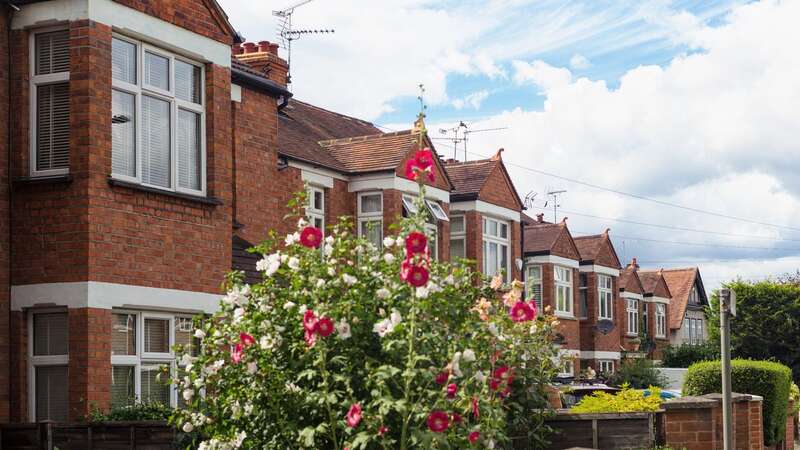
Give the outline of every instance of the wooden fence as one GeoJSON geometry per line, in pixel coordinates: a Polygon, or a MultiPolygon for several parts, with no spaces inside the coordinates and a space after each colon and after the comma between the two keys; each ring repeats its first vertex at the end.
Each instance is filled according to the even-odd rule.
{"type": "MultiPolygon", "coordinates": [[[[655,420],[657,413],[614,413],[592,414],[571,414],[565,411],[561,411],[545,422],[555,431],[547,438],[551,443],[547,450],[558,450],[576,447],[580,448],[603,449],[633,449],[650,448],[655,446],[659,432],[656,428],[660,421],[655,420]]],[[[523,440],[514,443],[514,448],[519,450],[532,448],[523,440]]]]}
{"type": "Polygon", "coordinates": [[[0,425],[0,450],[168,450],[180,448],[176,445],[177,434],[171,426],[163,422],[138,421],[136,422],[110,422],[67,424],[49,422],[0,425]]]}

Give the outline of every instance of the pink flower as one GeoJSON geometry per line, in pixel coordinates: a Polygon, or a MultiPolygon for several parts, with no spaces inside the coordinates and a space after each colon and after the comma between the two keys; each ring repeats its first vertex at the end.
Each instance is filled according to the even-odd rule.
{"type": "Polygon", "coordinates": [[[529,307],[531,308],[533,312],[533,316],[535,317],[537,313],[537,306],[535,301],[536,300],[532,298],[528,303],[529,307]]]}
{"type": "Polygon", "coordinates": [[[416,231],[412,231],[406,238],[405,242],[407,255],[409,256],[417,254],[424,252],[427,245],[427,238],[425,234],[416,231]]]}
{"type": "Polygon", "coordinates": [[[440,385],[445,385],[447,382],[449,378],[449,373],[446,371],[444,371],[439,373],[435,379],[435,382],[440,385]]]}
{"type": "Polygon", "coordinates": [[[447,386],[446,391],[446,395],[448,399],[452,399],[456,397],[455,396],[458,390],[458,386],[454,383],[451,383],[447,386]]]}
{"type": "Polygon", "coordinates": [[[315,314],[312,310],[307,310],[304,314],[303,323],[304,329],[308,332],[313,333],[317,331],[318,323],[319,322],[315,314]]]}
{"type": "Polygon", "coordinates": [[[323,337],[328,337],[332,333],[334,329],[334,325],[330,318],[324,317],[318,320],[316,331],[323,337]]]}
{"type": "Polygon", "coordinates": [[[378,430],[378,436],[383,436],[388,430],[389,429],[385,426],[383,425],[382,424],[378,430]]]}
{"type": "Polygon", "coordinates": [[[401,279],[414,287],[422,287],[428,282],[429,274],[428,269],[421,265],[412,265],[407,259],[401,266],[401,279]]]}
{"type": "Polygon", "coordinates": [[[463,418],[459,413],[454,412],[453,414],[452,412],[452,420],[454,424],[459,424],[462,422],[463,418]]]}
{"type": "Polygon", "coordinates": [[[469,432],[468,439],[471,444],[472,444],[476,443],[480,437],[480,433],[478,431],[474,431],[470,433],[469,432]]]}
{"type": "Polygon", "coordinates": [[[410,159],[406,161],[405,168],[405,174],[407,179],[416,180],[417,176],[418,176],[417,172],[418,166],[414,159],[410,159]]]}
{"type": "Polygon", "coordinates": [[[498,390],[503,383],[510,384],[512,378],[510,374],[510,368],[507,366],[503,366],[496,368],[490,381],[490,389],[494,391],[498,390]]]}
{"type": "Polygon", "coordinates": [[[300,240],[301,245],[310,248],[318,248],[322,241],[322,231],[318,228],[311,226],[307,226],[301,231],[300,240]]]}
{"type": "Polygon", "coordinates": [[[362,418],[362,409],[360,404],[356,403],[352,404],[346,416],[346,423],[348,427],[353,428],[357,427],[360,422],[362,418]]]}
{"type": "Polygon", "coordinates": [[[480,416],[478,399],[475,397],[473,397],[471,402],[472,408],[472,413],[475,419],[478,420],[480,416]]]}
{"type": "Polygon", "coordinates": [[[306,343],[308,347],[312,347],[315,345],[316,341],[316,332],[311,332],[306,330],[304,334],[304,338],[306,343]]]}
{"type": "Polygon", "coordinates": [[[243,347],[241,343],[237,343],[231,353],[231,358],[234,364],[238,364],[242,360],[243,356],[243,347]]]}
{"type": "Polygon", "coordinates": [[[427,422],[429,429],[434,432],[442,432],[446,430],[449,426],[449,419],[448,414],[442,411],[432,411],[428,418],[427,422]]]}
{"type": "Polygon", "coordinates": [[[435,178],[433,154],[429,148],[424,148],[424,149],[417,151],[413,159],[409,159],[406,163],[405,170],[406,177],[412,180],[416,180],[420,173],[425,173],[429,181],[434,182],[435,178]]]}
{"type": "Polygon", "coordinates": [[[519,301],[510,309],[509,314],[511,318],[514,322],[524,322],[532,320],[535,318],[535,307],[536,306],[532,307],[527,303],[523,301],[519,301]]]}
{"type": "Polygon", "coordinates": [[[241,344],[245,347],[247,347],[254,344],[255,342],[254,338],[250,335],[246,333],[240,333],[240,340],[241,344]]]}

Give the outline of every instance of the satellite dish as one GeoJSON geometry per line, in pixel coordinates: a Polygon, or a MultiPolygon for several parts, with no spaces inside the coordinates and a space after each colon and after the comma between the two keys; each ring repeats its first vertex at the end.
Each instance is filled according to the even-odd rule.
{"type": "Polygon", "coordinates": [[[608,319],[602,319],[598,321],[596,327],[597,330],[605,336],[613,330],[615,325],[613,321],[608,319]]]}

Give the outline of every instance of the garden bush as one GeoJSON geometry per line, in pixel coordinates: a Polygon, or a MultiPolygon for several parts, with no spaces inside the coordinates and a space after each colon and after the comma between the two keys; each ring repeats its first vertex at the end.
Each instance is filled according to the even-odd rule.
{"type": "Polygon", "coordinates": [[[687,368],[691,365],[697,362],[719,360],[720,347],[717,343],[709,342],[694,345],[690,344],[683,344],[679,346],[668,346],[663,350],[662,366],[672,368],[687,368]]]}
{"type": "Polygon", "coordinates": [[[590,395],[585,397],[575,406],[569,411],[573,413],[613,413],[636,412],[654,412],[659,410],[662,402],[660,388],[653,386],[650,387],[650,395],[646,396],[644,392],[640,390],[635,390],[627,385],[623,385],[622,390],[614,394],[601,391],[595,392],[590,395]]]}
{"type": "Polygon", "coordinates": [[[200,355],[182,354],[174,382],[187,406],[176,411],[171,421],[184,431],[203,434],[199,449],[395,449],[498,448],[508,445],[509,435],[524,431],[531,442],[543,441],[548,404],[545,388],[558,371],[559,362],[553,342],[557,321],[551,314],[537,313],[534,301],[522,299],[522,284],[516,281],[505,286],[501,277],[486,280],[463,261],[451,266],[431,259],[427,245],[423,176],[433,170],[431,151],[421,150],[409,163],[410,178],[418,177],[421,195],[415,200],[418,212],[400,222],[397,235],[385,236],[381,249],[353,234],[353,224],[345,219],[323,232],[302,220],[304,200],[294,202],[298,230],[284,237],[274,236],[254,250],[264,258],[256,265],[264,279],[255,285],[244,285],[241,273],[230,274],[219,310],[210,320],[197,321],[196,337],[202,341],[200,355]]]}
{"type": "MultiPolygon", "coordinates": [[[[732,361],[732,390],[738,393],[751,394],[763,397],[763,418],[764,440],[766,445],[772,445],[782,440],[785,434],[785,429],[790,388],[792,381],[790,369],[784,365],[776,362],[737,359],[732,361]]],[[[684,383],[683,390],[684,395],[701,395],[721,392],[721,363],[717,361],[696,363],[689,367],[684,383]]]]}
{"type": "Polygon", "coordinates": [[[644,389],[653,386],[662,388],[667,385],[667,380],[653,365],[653,361],[642,358],[628,358],[622,360],[620,367],[616,372],[610,375],[606,381],[613,386],[621,386],[625,384],[637,389],[644,389]]]}
{"type": "Polygon", "coordinates": [[[106,412],[96,408],[91,410],[88,418],[90,422],[129,421],[167,421],[173,413],[173,408],[158,402],[133,402],[132,404],[124,406],[117,406],[106,412]]]}

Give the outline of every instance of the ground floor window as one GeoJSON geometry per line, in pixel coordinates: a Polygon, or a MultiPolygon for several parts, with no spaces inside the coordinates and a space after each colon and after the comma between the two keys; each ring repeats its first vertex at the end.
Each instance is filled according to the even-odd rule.
{"type": "Polygon", "coordinates": [[[199,348],[199,344],[194,336],[194,328],[192,318],[188,316],[157,313],[126,311],[115,311],[112,315],[112,354],[111,358],[112,366],[111,397],[112,407],[124,406],[137,401],[159,403],[171,406],[177,406],[179,397],[168,381],[173,371],[178,369],[173,347],[179,345],[195,354],[199,348]]]}
{"type": "Polygon", "coordinates": [[[607,374],[611,374],[614,373],[614,361],[612,360],[598,360],[598,364],[599,372],[607,374]]]}
{"type": "Polygon", "coordinates": [[[37,421],[48,420],[63,422],[68,420],[69,402],[68,364],[69,360],[68,344],[69,340],[68,313],[64,310],[52,310],[31,313],[29,317],[29,333],[30,338],[29,353],[30,394],[31,420],[37,421]]]}
{"type": "Polygon", "coordinates": [[[560,374],[559,372],[558,377],[569,377],[574,376],[575,371],[574,368],[574,360],[570,359],[566,359],[562,361],[560,374]]]}
{"type": "Polygon", "coordinates": [[[656,328],[655,333],[657,337],[666,337],[666,306],[663,304],[656,304],[656,311],[655,316],[656,328]]]}

